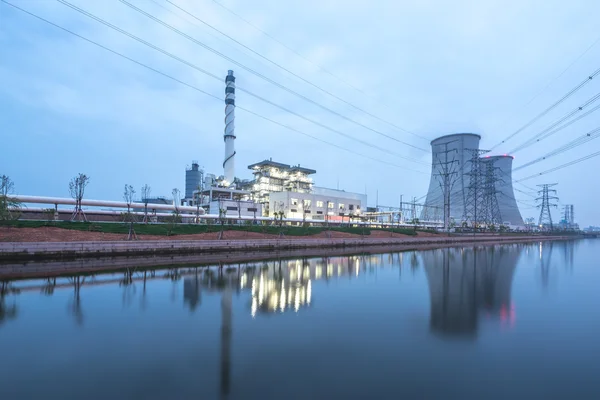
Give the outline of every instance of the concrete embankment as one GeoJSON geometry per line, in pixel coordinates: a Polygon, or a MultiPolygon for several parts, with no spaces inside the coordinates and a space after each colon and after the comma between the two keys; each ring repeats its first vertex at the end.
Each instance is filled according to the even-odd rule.
{"type": "Polygon", "coordinates": [[[298,239],[248,240],[209,240],[153,241],[57,242],[18,242],[0,243],[0,261],[48,259],[65,259],[95,257],[145,256],[164,255],[200,254],[207,253],[216,254],[220,253],[292,250],[318,248],[358,248],[372,246],[407,245],[440,245],[494,242],[492,243],[502,243],[556,239],[566,239],[562,237],[524,236],[467,236],[449,237],[438,237],[376,238],[318,239],[298,239]]]}

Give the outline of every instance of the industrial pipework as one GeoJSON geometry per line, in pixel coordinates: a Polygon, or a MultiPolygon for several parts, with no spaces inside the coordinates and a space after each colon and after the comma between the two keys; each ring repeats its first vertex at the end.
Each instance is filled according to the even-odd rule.
{"type": "Polygon", "coordinates": [[[234,122],[235,118],[235,78],[231,69],[225,79],[226,86],[225,91],[225,128],[224,132],[225,152],[223,165],[224,173],[224,178],[227,184],[231,184],[234,182],[235,174],[235,156],[236,152],[234,143],[236,138],[234,122]]]}

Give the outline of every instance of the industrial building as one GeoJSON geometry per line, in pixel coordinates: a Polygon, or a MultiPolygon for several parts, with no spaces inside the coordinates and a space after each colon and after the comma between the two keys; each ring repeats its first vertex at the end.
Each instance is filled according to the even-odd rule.
{"type": "Polygon", "coordinates": [[[497,156],[482,156],[487,151],[479,149],[480,135],[471,133],[459,133],[439,137],[431,142],[432,152],[432,171],[429,188],[421,215],[421,220],[443,220],[446,227],[457,226],[505,225],[517,228],[523,227],[524,223],[517,205],[512,184],[512,157],[507,155],[497,156]]]}
{"type": "Polygon", "coordinates": [[[224,134],[225,152],[223,164],[223,175],[205,174],[198,161],[193,161],[190,168],[186,168],[185,197],[182,201],[182,205],[202,207],[206,214],[245,217],[275,217],[303,219],[313,219],[327,221],[347,221],[361,215],[362,210],[366,209],[367,195],[331,189],[315,187],[311,176],[316,174],[316,170],[304,167],[277,162],[270,159],[255,163],[247,166],[253,175],[252,179],[242,179],[236,177],[235,162],[235,77],[230,69],[225,79],[225,125],[224,134]]]}

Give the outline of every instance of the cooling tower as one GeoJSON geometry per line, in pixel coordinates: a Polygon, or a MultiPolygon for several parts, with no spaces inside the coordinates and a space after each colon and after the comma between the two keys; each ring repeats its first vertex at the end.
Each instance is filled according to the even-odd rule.
{"type": "Polygon", "coordinates": [[[421,220],[442,220],[444,203],[443,188],[443,182],[444,174],[449,174],[448,179],[451,185],[450,194],[450,218],[454,218],[457,224],[462,220],[465,213],[465,204],[468,191],[471,165],[472,151],[479,148],[480,135],[469,133],[460,133],[439,137],[431,142],[432,150],[432,173],[428,192],[421,216],[421,220]]]}
{"type": "Polygon", "coordinates": [[[508,155],[501,155],[497,156],[490,156],[481,158],[483,163],[489,162],[493,163],[496,173],[497,180],[495,184],[496,195],[500,211],[500,216],[503,223],[515,226],[523,226],[524,223],[517,204],[514,193],[512,183],[512,165],[513,157],[508,155]]]}

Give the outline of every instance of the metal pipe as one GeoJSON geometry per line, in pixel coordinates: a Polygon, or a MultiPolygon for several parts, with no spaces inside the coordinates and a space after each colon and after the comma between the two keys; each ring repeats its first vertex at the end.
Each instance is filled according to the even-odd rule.
{"type": "MultiPolygon", "coordinates": [[[[18,195],[11,196],[11,197],[22,203],[50,204],[71,205],[75,205],[76,201],[71,198],[50,197],[18,195]]],[[[133,208],[144,208],[144,203],[133,203],[129,204],[125,202],[101,200],[83,199],[82,198],[81,205],[85,206],[106,207],[122,208],[127,209],[128,207],[133,208]]],[[[164,204],[148,204],[148,210],[163,210],[184,212],[185,211],[195,213],[199,210],[199,214],[204,214],[204,209],[190,206],[179,206],[164,204]]]]}

